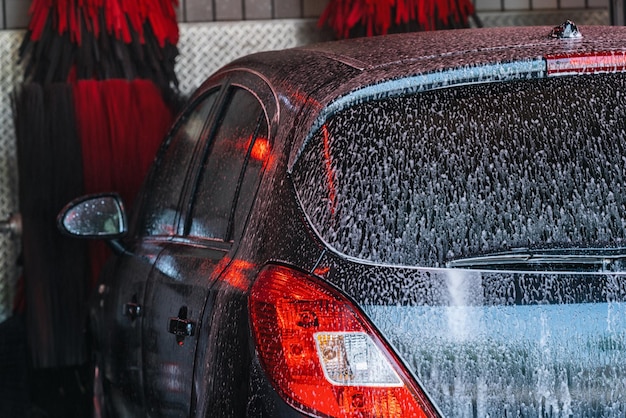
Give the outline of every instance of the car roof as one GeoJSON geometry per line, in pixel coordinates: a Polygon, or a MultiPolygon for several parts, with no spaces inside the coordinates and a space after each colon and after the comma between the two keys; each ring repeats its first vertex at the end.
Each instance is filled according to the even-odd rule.
{"type": "MultiPolygon", "coordinates": [[[[555,38],[550,35],[554,27],[545,26],[445,30],[426,32],[418,32],[327,42],[282,50],[256,53],[236,60],[221,70],[245,69],[261,75],[266,79],[280,99],[293,113],[305,106],[311,106],[319,110],[325,108],[332,101],[357,89],[385,81],[457,68],[486,65],[500,64],[541,59],[548,56],[557,57],[586,54],[593,52],[621,51],[622,55],[626,53],[626,27],[614,26],[578,26],[582,37],[570,39],[555,38]]],[[[294,160],[296,150],[302,145],[300,137],[292,146],[290,165],[294,160]]],[[[317,114],[315,110],[307,113],[317,114]]]]}
{"type": "Polygon", "coordinates": [[[316,91],[319,85],[338,77],[345,79],[358,74],[368,73],[379,77],[390,78],[428,72],[446,68],[538,58],[548,55],[561,55],[587,53],[593,51],[626,51],[626,26],[583,26],[578,28],[583,37],[571,39],[559,39],[550,36],[553,27],[537,26],[446,30],[425,32],[418,32],[326,42],[289,49],[256,53],[237,60],[225,68],[244,66],[266,75],[277,88],[282,85],[281,81],[288,81],[288,85],[293,85],[292,77],[298,78],[298,91],[303,92],[316,91]],[[327,69],[330,61],[343,64],[327,69]],[[320,61],[323,65],[311,66],[311,61],[320,61]],[[305,77],[296,77],[302,73],[305,77]]]}
{"type": "Polygon", "coordinates": [[[365,69],[403,65],[409,65],[414,62],[419,62],[422,68],[429,69],[428,61],[444,58],[450,67],[467,62],[467,55],[490,55],[490,60],[506,61],[512,59],[534,58],[539,55],[573,53],[600,49],[625,50],[626,32],[623,27],[612,27],[592,26],[580,28],[581,38],[556,38],[551,36],[552,27],[513,27],[452,30],[393,35],[376,38],[362,38],[303,47],[302,49],[327,55],[359,67],[365,69]]]}

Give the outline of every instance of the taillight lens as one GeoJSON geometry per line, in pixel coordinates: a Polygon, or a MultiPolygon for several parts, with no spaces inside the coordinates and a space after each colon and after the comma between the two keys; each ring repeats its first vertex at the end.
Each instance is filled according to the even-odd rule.
{"type": "Polygon", "coordinates": [[[269,266],[262,271],[253,286],[249,302],[251,324],[260,360],[275,389],[294,407],[305,412],[329,417],[434,417],[438,415],[390,349],[381,339],[360,311],[344,296],[319,279],[282,266],[269,266]]]}
{"type": "Polygon", "coordinates": [[[579,53],[546,55],[546,60],[548,75],[563,75],[589,73],[599,73],[624,71],[626,68],[626,52],[622,51],[613,51],[609,52],[579,53]]]}

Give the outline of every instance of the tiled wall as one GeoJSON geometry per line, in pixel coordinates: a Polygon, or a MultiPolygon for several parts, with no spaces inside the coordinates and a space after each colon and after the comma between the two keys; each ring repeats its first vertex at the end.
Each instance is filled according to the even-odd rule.
{"type": "MultiPolygon", "coordinates": [[[[179,0],[178,13],[180,22],[186,22],[271,19],[302,18],[318,18],[329,0],[179,0]]],[[[474,0],[476,7],[478,11],[516,11],[539,10],[601,8],[608,8],[609,0],[474,0]]],[[[28,10],[32,0],[0,0],[0,29],[20,29],[26,27],[29,21],[28,10]]]]}
{"type": "Polygon", "coordinates": [[[323,10],[328,0],[179,0],[180,17],[181,21],[189,22],[208,21],[237,20],[272,19],[295,18],[317,18],[323,10]]]}
{"type": "MultiPolygon", "coordinates": [[[[304,18],[318,18],[329,0],[178,0],[178,14],[180,22],[191,22],[268,19],[304,18]]],[[[29,21],[28,10],[32,0],[0,0],[0,29],[18,29],[25,28],[29,21]]]]}
{"type": "Polygon", "coordinates": [[[28,9],[31,3],[31,0],[0,0],[0,29],[17,29],[26,27],[29,21],[28,14],[28,9]]]}

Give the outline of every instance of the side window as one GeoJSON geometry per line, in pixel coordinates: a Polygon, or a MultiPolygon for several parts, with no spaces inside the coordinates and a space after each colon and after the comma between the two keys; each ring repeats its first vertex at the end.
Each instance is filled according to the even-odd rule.
{"type": "Polygon", "coordinates": [[[142,212],[142,218],[139,233],[143,235],[170,235],[175,234],[179,200],[187,174],[187,170],[191,163],[195,148],[201,137],[208,121],[210,113],[219,91],[213,91],[203,99],[185,116],[171,136],[169,141],[160,152],[159,157],[152,168],[149,185],[145,190],[142,212]]]}
{"type": "Polygon", "coordinates": [[[188,235],[227,241],[232,240],[235,233],[240,233],[252,203],[254,194],[259,183],[262,169],[269,153],[268,130],[265,114],[257,98],[245,89],[233,87],[218,123],[214,137],[208,148],[207,156],[203,165],[192,208],[188,235]]]}

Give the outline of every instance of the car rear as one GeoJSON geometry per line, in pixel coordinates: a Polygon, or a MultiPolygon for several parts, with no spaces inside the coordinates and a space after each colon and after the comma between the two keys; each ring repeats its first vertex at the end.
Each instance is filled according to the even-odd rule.
{"type": "MultiPolygon", "coordinates": [[[[626,115],[624,50],[601,42],[593,47],[593,35],[603,38],[607,31],[582,31],[586,43],[545,47],[546,54],[508,53],[506,60],[484,58],[503,55],[495,48],[477,48],[460,65],[458,57],[446,68],[442,56],[432,58],[439,68],[376,81],[341,95],[324,107],[298,151],[291,173],[297,197],[318,241],[327,248],[311,274],[282,266],[289,278],[275,277],[266,285],[255,284],[251,305],[251,323],[258,347],[274,342],[259,352],[264,369],[290,405],[309,414],[323,416],[441,416],[468,417],[501,416],[623,416],[626,410],[626,279],[624,270],[626,223],[626,115]],[[311,371],[303,384],[286,385],[287,376],[299,376],[302,371],[311,371]],[[276,288],[276,299],[267,304],[266,290],[276,288]],[[299,294],[299,284],[317,289],[299,294]]],[[[540,44],[528,48],[540,52],[540,44]]]]}

